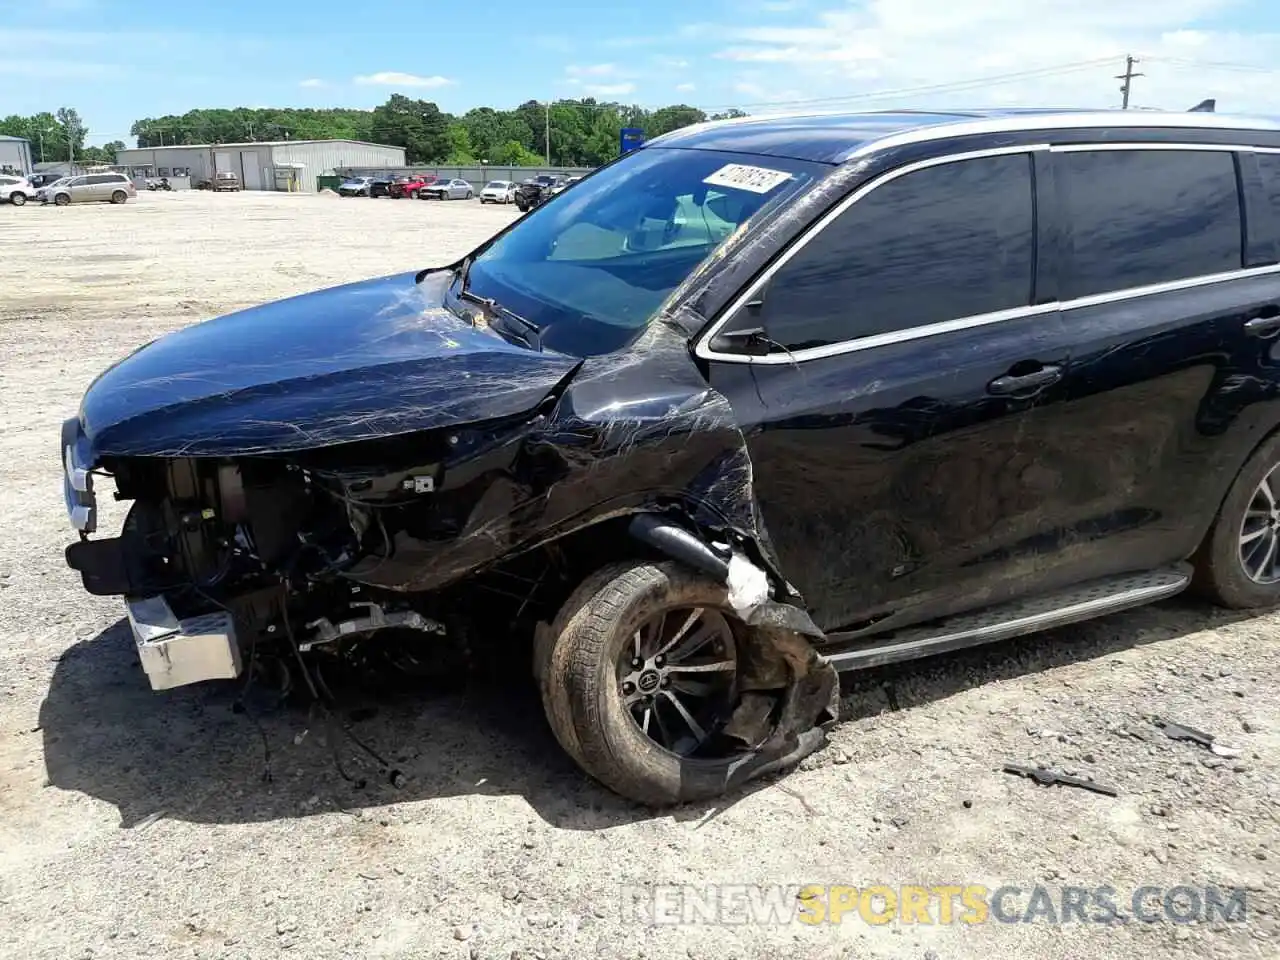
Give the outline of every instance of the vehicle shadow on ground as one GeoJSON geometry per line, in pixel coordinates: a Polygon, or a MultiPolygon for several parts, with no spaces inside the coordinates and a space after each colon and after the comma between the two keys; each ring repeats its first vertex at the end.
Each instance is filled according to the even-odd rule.
{"type": "MultiPolygon", "coordinates": [[[[409,693],[369,695],[340,692],[336,714],[362,742],[406,776],[402,786],[393,786],[386,771],[316,711],[260,688],[247,699],[249,711],[236,711],[241,683],[208,683],[166,692],[152,692],[139,666],[127,623],[123,620],[93,638],[77,643],[60,658],[40,714],[48,779],[53,787],[81,792],[117,806],[124,829],[144,824],[156,816],[200,823],[247,823],[453,796],[520,795],[547,824],[566,829],[597,830],[665,815],[624,801],[587,778],[562,751],[547,726],[532,682],[456,680],[409,693]],[[359,787],[345,777],[367,781],[359,787]]],[[[966,689],[1217,627],[1246,618],[1179,599],[1088,624],[904,665],[847,675],[843,688],[844,722],[930,703],[966,689]]],[[[690,804],[673,812],[680,820],[697,820],[720,811],[769,784],[765,781],[711,804],[690,804]]]]}

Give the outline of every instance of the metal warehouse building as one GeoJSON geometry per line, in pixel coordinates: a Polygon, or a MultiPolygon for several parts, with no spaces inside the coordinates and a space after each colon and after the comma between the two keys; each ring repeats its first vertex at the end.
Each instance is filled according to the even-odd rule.
{"type": "Polygon", "coordinates": [[[128,149],[117,152],[116,166],[127,167],[134,177],[189,177],[193,185],[220,172],[235,172],[246,190],[316,191],[318,176],[342,167],[399,167],[406,163],[404,148],[347,140],[299,140],[208,145],[185,145],[128,149]]]}
{"type": "Polygon", "coordinates": [[[32,171],[32,158],[29,141],[22,138],[0,135],[0,172],[7,167],[22,175],[29,175],[32,171]]]}

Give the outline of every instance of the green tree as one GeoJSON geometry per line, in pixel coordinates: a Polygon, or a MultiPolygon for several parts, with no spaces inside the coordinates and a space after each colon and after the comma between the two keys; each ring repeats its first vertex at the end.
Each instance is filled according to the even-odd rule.
{"type": "Polygon", "coordinates": [[[476,158],[475,151],[469,133],[467,124],[456,121],[448,124],[446,135],[449,146],[446,163],[459,165],[475,163],[476,158]]]}
{"type": "Polygon", "coordinates": [[[496,148],[490,155],[489,160],[490,164],[514,166],[540,166],[544,161],[543,157],[533,151],[518,141],[512,140],[496,148]]]}

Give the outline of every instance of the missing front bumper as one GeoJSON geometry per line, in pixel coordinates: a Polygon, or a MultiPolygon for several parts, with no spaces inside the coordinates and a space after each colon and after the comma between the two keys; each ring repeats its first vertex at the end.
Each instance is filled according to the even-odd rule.
{"type": "Polygon", "coordinates": [[[153,690],[163,690],[208,680],[237,678],[241,672],[241,659],[232,616],[224,611],[179,620],[163,597],[126,600],[126,609],[137,647],[140,661],[153,690]]]}

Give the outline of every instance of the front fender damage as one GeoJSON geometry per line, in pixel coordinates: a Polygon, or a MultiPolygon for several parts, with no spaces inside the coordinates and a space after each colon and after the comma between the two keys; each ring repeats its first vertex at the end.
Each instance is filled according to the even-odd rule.
{"type": "MultiPolygon", "coordinates": [[[[470,454],[447,461],[434,496],[467,496],[468,510],[457,537],[425,542],[402,530],[395,535],[391,556],[371,557],[346,571],[346,577],[377,587],[408,592],[432,590],[452,584],[518,555],[561,541],[606,522],[629,518],[630,539],[684,563],[725,585],[726,603],[747,626],[738,705],[726,732],[745,749],[725,770],[726,787],[792,764],[822,745],[825,727],[837,718],[839,687],[836,670],[814,648],[825,639],[806,611],[803,600],[780,572],[755,499],[746,441],[726,398],[711,388],[689,354],[684,327],[661,318],[624,354],[592,358],[532,418],[500,428],[470,454]]],[[[547,644],[546,627],[539,630],[538,647],[547,644]]]]}

